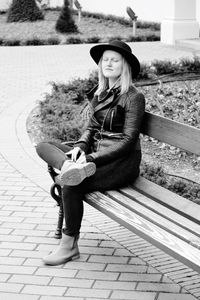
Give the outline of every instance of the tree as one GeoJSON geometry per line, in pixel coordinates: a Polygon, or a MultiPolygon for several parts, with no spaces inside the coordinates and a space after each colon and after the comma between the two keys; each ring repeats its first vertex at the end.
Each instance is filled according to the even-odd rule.
{"type": "Polygon", "coordinates": [[[78,33],[78,29],[73,19],[71,11],[69,7],[69,3],[68,0],[64,0],[64,5],[62,9],[59,17],[56,23],[56,28],[55,26],[56,31],[60,32],[61,33],[78,33]]]}
{"type": "Polygon", "coordinates": [[[8,11],[7,20],[7,22],[22,22],[31,21],[31,22],[44,19],[44,17],[42,13],[36,3],[35,0],[13,0],[10,7],[8,11]]]}

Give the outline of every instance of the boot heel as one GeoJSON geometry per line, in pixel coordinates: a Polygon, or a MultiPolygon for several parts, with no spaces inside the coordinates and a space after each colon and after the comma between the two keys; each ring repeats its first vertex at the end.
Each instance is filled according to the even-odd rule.
{"type": "Polygon", "coordinates": [[[71,261],[75,260],[80,258],[80,254],[75,254],[77,255],[72,256],[71,261]]]}
{"type": "Polygon", "coordinates": [[[85,169],[86,177],[89,177],[95,174],[96,170],[96,165],[94,163],[90,162],[91,163],[87,163],[87,166],[86,164],[85,169]]]}

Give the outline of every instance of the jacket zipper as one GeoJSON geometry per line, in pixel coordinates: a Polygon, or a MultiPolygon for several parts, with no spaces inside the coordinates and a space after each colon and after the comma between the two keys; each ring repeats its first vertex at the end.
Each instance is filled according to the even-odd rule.
{"type": "Polygon", "coordinates": [[[111,112],[110,123],[110,131],[112,131],[112,127],[114,114],[115,112],[113,108],[111,112]]]}

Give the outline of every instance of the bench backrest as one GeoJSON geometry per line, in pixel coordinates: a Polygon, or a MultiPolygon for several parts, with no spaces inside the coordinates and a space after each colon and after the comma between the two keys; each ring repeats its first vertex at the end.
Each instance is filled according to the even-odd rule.
{"type": "Polygon", "coordinates": [[[144,120],[143,121],[142,128],[141,132],[144,134],[154,138],[165,143],[169,144],[195,154],[200,155],[200,129],[181,123],[174,121],[164,117],[147,112],[145,112],[144,120]]]}

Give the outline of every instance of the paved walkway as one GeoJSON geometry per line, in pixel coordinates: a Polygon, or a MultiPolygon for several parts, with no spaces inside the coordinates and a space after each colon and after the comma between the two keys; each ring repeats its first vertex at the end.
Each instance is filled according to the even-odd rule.
{"type": "MultiPolygon", "coordinates": [[[[79,260],[55,267],[45,267],[40,259],[60,242],[53,238],[57,217],[57,209],[48,192],[51,181],[46,172],[46,166],[37,156],[26,132],[26,120],[32,109],[37,105],[37,101],[43,99],[44,93],[49,92],[51,87],[50,81],[66,82],[75,77],[85,77],[96,67],[88,54],[91,45],[65,45],[61,46],[17,47],[0,47],[0,138],[0,231],[0,300],[6,300],[55,300],[70,299],[89,300],[93,299],[170,300],[192,300],[200,298],[200,276],[125,229],[90,207],[86,205],[80,241],[81,256],[79,260]]],[[[194,53],[200,56],[200,48],[165,46],[158,42],[152,43],[131,43],[131,47],[141,61],[149,62],[155,59],[171,59],[176,60],[182,57],[192,57],[194,53]]]]}

